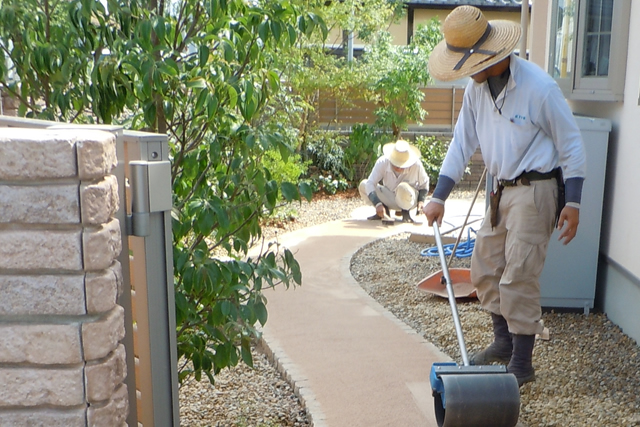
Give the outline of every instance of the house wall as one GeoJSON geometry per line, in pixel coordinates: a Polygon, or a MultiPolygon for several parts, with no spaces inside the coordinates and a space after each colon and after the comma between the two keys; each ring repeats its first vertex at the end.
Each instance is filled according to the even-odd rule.
{"type": "MultiPolygon", "coordinates": [[[[416,9],[414,12],[414,30],[420,25],[427,24],[432,18],[436,18],[440,21],[441,25],[452,10],[434,9],[416,9]]],[[[394,43],[399,45],[406,44],[408,27],[407,22],[407,16],[405,15],[400,23],[390,25],[389,30],[393,37],[394,43]]],[[[492,11],[483,11],[483,13],[488,20],[496,20],[498,19],[509,20],[520,23],[520,13],[492,11]]]]}
{"type": "MultiPolygon", "coordinates": [[[[640,229],[637,225],[637,214],[640,210],[640,200],[638,190],[637,160],[640,153],[638,138],[640,134],[640,56],[636,55],[640,48],[640,2],[632,2],[631,7],[624,96],[623,102],[569,101],[571,108],[577,114],[609,119],[613,123],[609,141],[600,249],[601,259],[599,268],[596,299],[596,306],[603,310],[612,321],[620,326],[627,335],[640,342],[640,318],[637,314],[637,308],[640,304],[640,266],[636,242],[640,241],[640,229]]],[[[545,0],[543,4],[534,3],[532,26],[533,38],[544,38],[547,42],[532,53],[532,59],[541,66],[545,67],[549,37],[548,30],[549,3],[545,0]]]]}
{"type": "Polygon", "coordinates": [[[530,52],[529,55],[529,60],[535,63],[544,69],[547,69],[548,56],[547,53],[548,40],[550,39],[550,30],[551,26],[548,23],[550,12],[550,7],[549,0],[536,0],[531,7],[530,22],[530,26],[528,30],[528,40],[530,52]]]}
{"type": "Polygon", "coordinates": [[[119,205],[117,180],[111,173],[117,162],[115,136],[102,131],[42,130],[15,128],[0,128],[0,277],[1,299],[0,304],[0,426],[42,425],[51,426],[124,426],[128,411],[127,387],[123,382],[126,375],[125,349],[120,342],[124,336],[124,309],[115,303],[122,288],[122,269],[116,258],[122,249],[119,221],[113,217],[119,205]]]}
{"type": "MultiPolygon", "coordinates": [[[[608,163],[603,239],[601,250],[603,256],[602,305],[609,318],[616,323],[631,337],[640,343],[640,318],[637,314],[640,303],[640,266],[636,242],[640,241],[640,228],[637,224],[640,208],[638,166],[640,123],[639,95],[640,91],[640,58],[637,53],[640,49],[640,4],[632,1],[631,6],[629,40],[623,105],[607,106],[605,102],[590,110],[600,115],[609,114],[614,122],[615,131],[611,142],[608,163]]],[[[577,109],[587,111],[587,105],[576,104],[577,109]]]]}
{"type": "MultiPolygon", "coordinates": [[[[452,10],[436,9],[416,9],[414,12],[414,30],[420,25],[427,24],[433,18],[438,18],[441,24],[452,10]]],[[[407,45],[408,23],[407,13],[405,14],[399,22],[391,24],[388,29],[392,37],[393,43],[397,45],[407,45]]],[[[512,21],[520,24],[520,12],[483,11],[485,17],[489,20],[503,19],[512,21]]],[[[333,28],[329,35],[326,43],[339,45],[342,41],[342,37],[341,30],[333,28]]],[[[354,46],[359,47],[364,46],[364,43],[356,37],[354,40],[354,46]]]]}

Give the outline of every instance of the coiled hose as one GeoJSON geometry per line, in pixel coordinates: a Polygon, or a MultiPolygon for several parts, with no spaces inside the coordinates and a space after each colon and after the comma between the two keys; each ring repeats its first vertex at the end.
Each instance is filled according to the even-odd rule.
{"type": "MultiPolygon", "coordinates": [[[[468,237],[466,242],[460,243],[455,251],[455,256],[459,258],[465,258],[471,256],[474,248],[475,242],[475,238],[471,240],[471,232],[477,234],[476,231],[471,228],[467,230],[468,237]]],[[[421,256],[439,256],[437,245],[433,247],[425,248],[420,252],[421,256]]],[[[444,252],[445,256],[451,256],[455,244],[451,244],[443,245],[444,252]]]]}

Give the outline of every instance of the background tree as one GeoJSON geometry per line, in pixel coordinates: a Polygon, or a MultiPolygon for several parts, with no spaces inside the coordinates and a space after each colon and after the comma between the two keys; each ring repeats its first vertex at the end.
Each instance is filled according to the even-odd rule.
{"type": "Polygon", "coordinates": [[[355,186],[368,173],[371,165],[381,153],[381,145],[399,138],[410,122],[420,122],[426,113],[421,106],[424,96],[422,89],[431,81],[427,68],[429,54],[440,40],[439,21],[433,20],[417,28],[410,44],[406,46],[393,44],[388,26],[402,15],[401,2],[375,1],[365,3],[346,0],[342,2],[334,2],[324,12],[328,28],[345,28],[347,32],[353,32],[359,41],[365,43],[364,52],[352,61],[348,61],[343,52],[343,37],[341,32],[334,30],[326,41],[312,39],[309,43],[301,44],[282,67],[285,79],[296,98],[289,98],[298,107],[286,109],[296,113],[289,116],[293,128],[297,129],[300,152],[312,161],[310,176],[315,188],[322,188],[331,194],[338,185],[355,186]],[[320,99],[331,99],[341,108],[355,106],[358,100],[374,103],[376,122],[354,125],[349,134],[321,129],[315,119],[315,111],[320,99]]]}
{"type": "Polygon", "coordinates": [[[392,44],[390,33],[381,31],[377,34],[371,47],[366,51],[362,58],[369,70],[369,90],[365,97],[374,102],[377,107],[374,112],[377,117],[376,126],[383,129],[390,129],[394,140],[400,138],[401,132],[406,129],[409,122],[420,122],[427,113],[421,106],[424,96],[422,89],[432,82],[427,69],[427,65],[430,53],[441,39],[438,20],[432,19],[429,23],[418,27],[409,45],[403,46],[392,44]]]}

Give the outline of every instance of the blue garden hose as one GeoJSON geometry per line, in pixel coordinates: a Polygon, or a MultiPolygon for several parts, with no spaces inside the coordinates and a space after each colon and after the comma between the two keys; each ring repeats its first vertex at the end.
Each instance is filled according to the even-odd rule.
{"type": "MultiPolygon", "coordinates": [[[[475,238],[471,240],[471,232],[477,233],[472,228],[468,228],[468,237],[467,241],[460,243],[457,248],[455,252],[455,256],[459,258],[465,258],[471,256],[474,248],[475,242],[475,238]]],[[[420,252],[421,256],[439,256],[437,245],[433,247],[425,248],[420,252]]],[[[443,245],[444,252],[445,256],[450,256],[454,248],[455,244],[451,244],[443,245]]]]}

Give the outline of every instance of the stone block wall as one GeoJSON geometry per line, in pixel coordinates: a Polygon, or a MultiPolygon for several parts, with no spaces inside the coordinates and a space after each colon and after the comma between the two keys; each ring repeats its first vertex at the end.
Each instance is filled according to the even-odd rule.
{"type": "Polygon", "coordinates": [[[110,133],[94,130],[52,130],[0,128],[0,385],[0,426],[124,426],[128,412],[125,349],[120,342],[124,336],[124,309],[116,303],[123,284],[121,266],[116,259],[122,250],[121,225],[114,216],[119,206],[117,180],[111,173],[117,163],[115,137],[110,133]]]}

